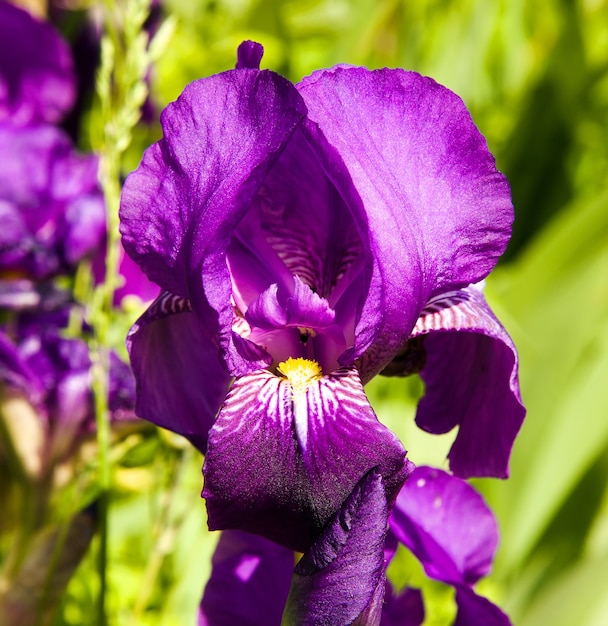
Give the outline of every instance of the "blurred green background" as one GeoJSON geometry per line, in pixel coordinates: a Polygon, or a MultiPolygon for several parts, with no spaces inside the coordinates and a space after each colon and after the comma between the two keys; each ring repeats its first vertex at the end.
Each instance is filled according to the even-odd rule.
{"type": "MultiPolygon", "coordinates": [[[[151,73],[151,92],[157,111],[177,97],[187,82],[234,66],[236,46],[244,39],[256,39],[266,47],[262,64],[296,81],[315,69],[339,63],[400,67],[430,75],[462,96],[511,185],[517,215],[512,241],[502,262],[486,283],[488,299],[520,348],[522,394],[529,413],[514,450],[509,481],[476,481],[498,516],[503,537],[493,575],[481,584],[478,590],[500,604],[517,626],[605,626],[608,622],[608,272],[608,1],[602,0],[212,0],[165,0],[162,11],[175,22],[170,40],[151,73]]],[[[114,624],[170,626],[193,623],[216,538],[205,530],[205,510],[201,499],[201,458],[164,434],[132,435],[115,452],[116,492],[110,520],[110,612],[114,624]]],[[[400,434],[414,462],[443,467],[452,436],[433,437],[417,431],[412,421],[421,382],[380,379],[369,384],[369,393],[378,415],[400,434]]],[[[390,572],[396,584],[423,584],[428,606],[428,625],[448,624],[453,613],[448,590],[437,583],[427,583],[411,559],[401,552],[390,572]]],[[[95,594],[95,562],[87,558],[72,581],[57,624],[87,625],[95,594]]],[[[136,167],[144,148],[159,136],[158,124],[139,125],[126,159],[126,170],[136,167]]]]}

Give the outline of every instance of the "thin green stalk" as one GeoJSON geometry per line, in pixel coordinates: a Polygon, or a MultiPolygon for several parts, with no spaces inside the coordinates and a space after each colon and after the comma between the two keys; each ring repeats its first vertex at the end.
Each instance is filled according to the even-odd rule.
{"type": "Polygon", "coordinates": [[[98,117],[100,129],[98,152],[100,156],[100,181],[107,207],[107,244],[105,281],[95,290],[90,315],[94,336],[92,348],[93,374],[98,452],[98,481],[100,492],[98,504],[98,558],[99,592],[96,620],[98,626],[106,626],[107,620],[109,510],[112,490],[108,394],[109,390],[109,356],[110,330],[114,320],[113,298],[118,284],[119,250],[118,210],[120,198],[121,158],[131,139],[132,128],[138,121],[140,108],[146,94],[144,78],[148,63],[146,53],[147,38],[142,29],[149,7],[149,0],[128,0],[121,2],[107,0],[105,4],[106,14],[106,32],[102,41],[102,58],[97,83],[99,103],[98,117]]]}
{"type": "Polygon", "coordinates": [[[151,45],[143,26],[149,14],[150,0],[106,0],[104,4],[105,12],[105,34],[101,43],[101,63],[97,79],[98,106],[94,112],[91,128],[93,145],[100,157],[99,179],[105,198],[107,210],[107,244],[105,281],[94,292],[88,315],[95,335],[90,347],[93,366],[98,452],[98,464],[100,496],[98,506],[99,557],[98,561],[100,590],[97,612],[97,625],[107,625],[106,597],[107,591],[108,516],[112,487],[108,396],[109,384],[109,349],[111,341],[111,331],[116,313],[113,307],[114,294],[119,284],[120,243],[119,238],[119,209],[121,186],[121,166],[123,154],[131,142],[133,129],[139,120],[142,106],[148,93],[145,77],[152,61],[159,56],[169,39],[173,24],[167,21],[167,27],[161,27],[151,45]]]}

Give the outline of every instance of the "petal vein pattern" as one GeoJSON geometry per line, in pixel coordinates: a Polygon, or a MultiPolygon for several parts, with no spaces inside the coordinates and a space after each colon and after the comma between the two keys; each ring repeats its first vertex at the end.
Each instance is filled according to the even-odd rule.
{"type": "Polygon", "coordinates": [[[209,444],[203,472],[205,477],[203,496],[207,501],[210,529],[237,528],[262,535],[302,552],[315,540],[323,527],[348,496],[363,474],[378,466],[384,481],[388,500],[392,501],[412,467],[405,459],[406,453],[398,439],[378,421],[367,400],[355,368],[347,368],[311,381],[305,389],[295,389],[289,380],[261,370],[236,380],[209,434],[209,444]]]}

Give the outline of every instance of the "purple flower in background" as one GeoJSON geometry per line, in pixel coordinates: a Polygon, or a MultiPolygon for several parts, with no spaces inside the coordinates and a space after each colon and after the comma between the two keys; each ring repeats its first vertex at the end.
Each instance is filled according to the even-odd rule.
{"type": "MultiPolygon", "coordinates": [[[[95,421],[91,382],[91,363],[88,346],[83,340],[62,337],[67,317],[66,312],[57,312],[50,314],[22,315],[12,333],[0,332],[0,383],[2,387],[3,416],[8,423],[16,448],[24,444],[32,453],[22,461],[29,465],[33,474],[38,474],[71,455],[80,442],[94,431],[95,421]]],[[[130,368],[112,352],[110,358],[110,377],[109,404],[112,422],[134,420],[135,385],[130,368]]]]}
{"type": "Polygon", "coordinates": [[[385,569],[394,551],[393,541],[395,535],[421,560],[429,576],[455,586],[458,611],[454,626],[509,626],[509,619],[499,608],[473,591],[472,585],[489,572],[497,544],[497,528],[492,513],[479,495],[463,480],[432,468],[422,467],[416,469],[401,491],[390,519],[391,532],[386,537],[386,500],[377,475],[371,474],[364,478],[318,540],[294,567],[293,553],[260,537],[236,531],[227,531],[221,536],[213,561],[213,569],[200,606],[199,626],[248,624],[254,626],[288,624],[361,624],[388,626],[419,626],[425,620],[421,592],[408,587],[396,595],[385,581],[385,569]]]}
{"type": "Polygon", "coordinates": [[[516,377],[517,362],[514,347],[474,286],[490,272],[508,242],[513,214],[508,185],[460,99],[430,79],[402,70],[377,70],[342,66],[316,72],[296,86],[273,72],[258,70],[262,47],[248,41],[240,47],[237,69],[191,83],[162,114],[163,139],[148,149],[138,169],[126,180],[121,201],[121,229],[125,250],[165,292],[132,328],[127,342],[138,386],[137,414],[184,435],[206,453],[204,490],[211,528],[236,528],[260,534],[302,552],[316,541],[363,476],[378,467],[388,507],[412,468],[398,440],[378,423],[361,386],[381,371],[401,374],[422,369],[428,386],[418,423],[432,432],[443,432],[448,421],[443,412],[452,395],[458,408],[450,424],[462,426],[450,458],[457,473],[505,476],[510,448],[523,418],[516,377]],[[433,384],[452,362],[454,349],[463,350],[462,383],[433,384]],[[447,364],[436,362],[445,344],[447,364]]]}
{"type": "Polygon", "coordinates": [[[94,156],[77,154],[66,134],[51,124],[58,121],[73,103],[75,90],[73,69],[69,48],[51,26],[34,18],[24,11],[6,3],[0,3],[0,160],[3,164],[0,173],[0,278],[46,279],[62,273],[71,273],[82,259],[97,252],[104,243],[106,224],[104,203],[97,179],[97,160],[94,156]]]}
{"type": "Polygon", "coordinates": [[[25,11],[7,2],[0,2],[0,124],[7,121],[15,125],[26,125],[38,123],[57,123],[73,105],[76,93],[74,67],[69,47],[50,25],[33,17],[25,11]]]}
{"type": "Polygon", "coordinates": [[[91,256],[100,249],[105,239],[106,226],[105,207],[97,179],[97,158],[91,155],[86,156],[75,153],[69,140],[59,129],[48,125],[21,127],[0,124],[0,156],[3,166],[0,170],[0,220],[2,227],[0,234],[0,276],[22,276],[38,280],[64,273],[72,273],[80,260],[87,256],[91,256]]]}
{"type": "Polygon", "coordinates": [[[458,612],[454,626],[508,626],[510,622],[505,614],[488,600],[476,594],[471,587],[489,573],[498,543],[498,528],[493,514],[482,498],[468,483],[443,471],[428,467],[417,467],[400,492],[389,520],[390,531],[421,561],[428,576],[455,587],[458,612]]]}

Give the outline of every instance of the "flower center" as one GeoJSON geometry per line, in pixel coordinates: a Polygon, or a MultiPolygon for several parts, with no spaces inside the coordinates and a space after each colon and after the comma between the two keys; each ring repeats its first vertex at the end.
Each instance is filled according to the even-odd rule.
{"type": "Polygon", "coordinates": [[[279,363],[276,370],[289,381],[293,389],[293,395],[297,397],[303,394],[311,383],[322,377],[322,371],[320,365],[315,361],[299,357],[295,358],[290,357],[285,361],[279,363]]]}

